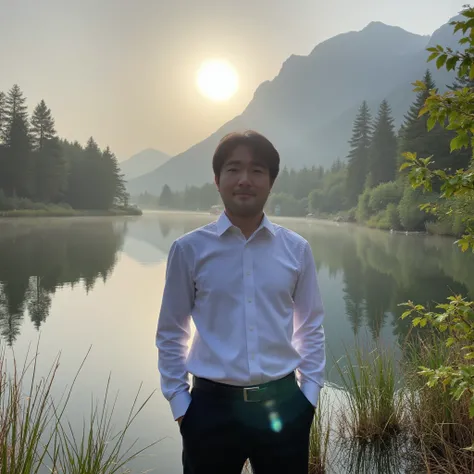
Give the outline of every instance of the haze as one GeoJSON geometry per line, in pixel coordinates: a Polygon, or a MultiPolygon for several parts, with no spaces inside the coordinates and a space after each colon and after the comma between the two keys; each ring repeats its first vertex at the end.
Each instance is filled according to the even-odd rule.
{"type": "Polygon", "coordinates": [[[6,92],[16,82],[26,95],[30,110],[43,98],[52,110],[59,136],[84,143],[93,134],[101,147],[110,146],[120,161],[149,146],[172,155],[181,152],[206,137],[226,121],[243,111],[260,83],[277,75],[282,63],[292,54],[306,55],[321,41],[343,32],[363,29],[371,20],[399,26],[411,32],[428,35],[459,12],[465,1],[445,0],[341,0],[334,2],[319,0],[296,0],[292,2],[268,0],[176,0],[172,1],[138,0],[121,3],[111,0],[0,0],[0,54],[2,58],[0,89],[6,92]],[[239,75],[240,89],[229,101],[214,102],[200,95],[195,86],[196,73],[202,61],[211,58],[222,58],[232,62],[239,75]]]}

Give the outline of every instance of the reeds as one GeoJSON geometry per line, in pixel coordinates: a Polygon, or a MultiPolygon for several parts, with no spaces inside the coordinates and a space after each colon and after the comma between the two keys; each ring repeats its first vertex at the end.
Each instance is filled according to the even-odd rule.
{"type": "Polygon", "coordinates": [[[410,417],[410,425],[408,426],[417,444],[418,450],[428,472],[461,474],[474,472],[474,451],[467,449],[474,444],[474,419],[469,418],[469,397],[468,392],[457,401],[449,394],[448,390],[441,387],[427,387],[425,378],[418,374],[420,367],[435,368],[448,365],[455,365],[463,355],[455,346],[447,348],[443,339],[440,335],[432,334],[406,347],[407,359],[404,369],[409,396],[407,400],[408,410],[410,417]]]}
{"type": "Polygon", "coordinates": [[[329,411],[330,404],[329,404],[324,392],[321,392],[318,400],[318,404],[316,409],[315,414],[311,428],[309,448],[309,470],[308,474],[325,474],[327,466],[328,459],[331,428],[331,411],[329,411]]]}
{"type": "Polygon", "coordinates": [[[55,402],[52,397],[52,390],[59,363],[59,357],[55,360],[46,376],[39,379],[37,373],[38,349],[29,362],[27,354],[23,367],[19,370],[14,357],[12,370],[8,372],[5,348],[0,352],[0,474],[37,474],[46,470],[55,474],[112,474],[128,472],[126,467],[127,463],[153,444],[132,452],[135,443],[124,451],[124,438],[131,424],[142,410],[152,395],[147,398],[137,408],[138,392],[124,427],[114,435],[111,429],[113,410],[108,410],[108,403],[110,382],[109,378],[103,400],[100,404],[93,402],[91,408],[91,415],[88,421],[84,422],[82,434],[78,437],[74,434],[65,414],[77,377],[84,363],[84,359],[69,389],[60,402],[55,402]]]}
{"type": "Polygon", "coordinates": [[[337,361],[336,367],[341,379],[344,397],[342,410],[339,416],[339,427],[341,436],[368,441],[392,435],[400,430],[402,422],[402,398],[396,388],[395,362],[393,357],[386,351],[377,348],[368,352],[361,347],[356,346],[352,357],[346,349],[345,362],[337,361]]]}

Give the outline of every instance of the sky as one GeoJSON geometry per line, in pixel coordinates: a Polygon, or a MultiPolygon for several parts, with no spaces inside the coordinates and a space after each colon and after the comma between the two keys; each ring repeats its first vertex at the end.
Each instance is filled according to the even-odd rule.
{"type": "Polygon", "coordinates": [[[285,60],[292,54],[307,55],[320,42],[341,33],[361,30],[372,21],[379,21],[428,36],[460,11],[466,0],[256,0],[0,0],[0,90],[6,92],[16,83],[24,91],[30,111],[43,98],[52,111],[59,136],[84,143],[92,135],[103,149],[109,145],[120,161],[146,148],[155,148],[171,155],[181,152],[205,138],[245,109],[259,84],[276,76],[285,60]],[[212,101],[200,94],[196,86],[196,73],[202,62],[211,58],[221,58],[233,64],[239,76],[239,90],[230,100],[223,102],[212,101]]]}

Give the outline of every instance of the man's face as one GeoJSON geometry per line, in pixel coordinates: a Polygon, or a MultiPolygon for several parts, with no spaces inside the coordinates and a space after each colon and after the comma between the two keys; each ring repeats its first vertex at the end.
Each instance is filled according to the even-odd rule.
{"type": "Polygon", "coordinates": [[[261,163],[254,160],[248,148],[244,146],[238,146],[224,164],[221,171],[220,177],[216,178],[216,183],[222,199],[227,210],[233,215],[240,217],[252,217],[261,213],[268,198],[271,188],[271,182],[268,168],[261,163]]]}

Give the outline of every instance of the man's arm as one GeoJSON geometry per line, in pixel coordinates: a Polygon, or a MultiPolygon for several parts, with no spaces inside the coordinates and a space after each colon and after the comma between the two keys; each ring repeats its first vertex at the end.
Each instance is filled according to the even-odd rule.
{"type": "Polygon", "coordinates": [[[156,345],[158,349],[158,366],[161,376],[161,386],[164,397],[170,402],[172,412],[175,420],[179,421],[186,412],[191,400],[189,390],[188,375],[185,365],[190,335],[190,328],[191,314],[194,302],[194,283],[190,265],[186,260],[183,249],[176,240],[172,245],[168,257],[166,272],[166,279],[156,335],[156,345]]]}
{"type": "Polygon", "coordinates": [[[298,369],[301,390],[312,404],[316,407],[320,391],[324,384],[324,373],[326,360],[325,351],[325,336],[323,327],[324,311],[316,274],[316,269],[310,245],[305,241],[303,252],[301,270],[294,293],[294,329],[293,342],[296,349],[303,359],[298,369]]]}

